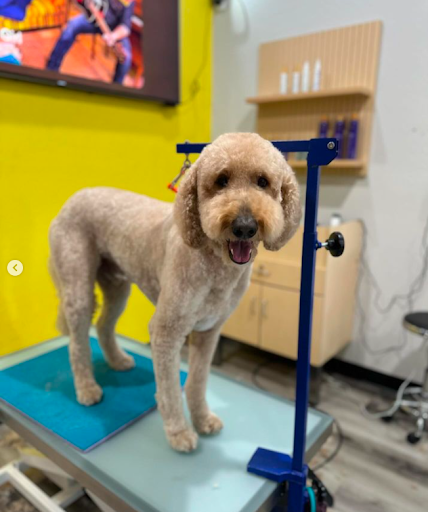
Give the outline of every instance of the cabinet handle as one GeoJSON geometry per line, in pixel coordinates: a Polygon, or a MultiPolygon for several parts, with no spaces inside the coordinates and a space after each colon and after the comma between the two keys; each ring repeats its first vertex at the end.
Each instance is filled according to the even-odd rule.
{"type": "Polygon", "coordinates": [[[267,299],[263,299],[261,302],[261,313],[263,318],[267,318],[268,316],[267,311],[268,301],[267,299]]]}
{"type": "Polygon", "coordinates": [[[269,277],[270,275],[270,273],[262,263],[258,268],[257,270],[257,274],[262,277],[269,277]]]}
{"type": "Polygon", "coordinates": [[[258,298],[255,296],[251,298],[250,307],[250,315],[252,316],[256,315],[257,311],[257,304],[258,298]]]}

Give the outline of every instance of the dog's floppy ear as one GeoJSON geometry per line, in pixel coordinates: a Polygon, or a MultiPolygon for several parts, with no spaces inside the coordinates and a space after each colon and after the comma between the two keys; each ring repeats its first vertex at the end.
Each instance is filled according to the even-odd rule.
{"type": "Polygon", "coordinates": [[[281,189],[281,203],[284,219],[284,226],[280,235],[273,242],[264,242],[264,245],[267,250],[276,251],[283,247],[286,243],[295,233],[299,225],[301,217],[301,208],[299,187],[294,173],[287,164],[287,169],[284,174],[281,189]]]}
{"type": "Polygon", "coordinates": [[[186,173],[179,187],[176,199],[174,205],[174,217],[182,237],[186,244],[194,248],[199,248],[203,246],[206,240],[206,236],[202,229],[199,212],[197,187],[198,161],[196,161],[186,173]]]}

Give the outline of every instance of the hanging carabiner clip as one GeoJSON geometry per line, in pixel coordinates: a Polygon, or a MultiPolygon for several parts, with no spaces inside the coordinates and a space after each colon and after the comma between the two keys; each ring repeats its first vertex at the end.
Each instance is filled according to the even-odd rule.
{"type": "Polygon", "coordinates": [[[176,185],[178,182],[189,168],[190,168],[192,164],[189,158],[189,154],[185,154],[185,160],[179,174],[173,179],[171,183],[168,184],[168,189],[169,189],[176,193],[178,192],[176,185]]]}

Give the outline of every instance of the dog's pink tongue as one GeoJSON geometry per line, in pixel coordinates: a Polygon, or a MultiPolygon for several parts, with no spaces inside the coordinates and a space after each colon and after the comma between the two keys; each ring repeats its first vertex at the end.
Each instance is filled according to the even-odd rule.
{"type": "Polygon", "coordinates": [[[230,241],[229,246],[232,253],[232,257],[235,262],[240,263],[246,263],[250,260],[251,256],[252,243],[248,241],[230,241]]]}

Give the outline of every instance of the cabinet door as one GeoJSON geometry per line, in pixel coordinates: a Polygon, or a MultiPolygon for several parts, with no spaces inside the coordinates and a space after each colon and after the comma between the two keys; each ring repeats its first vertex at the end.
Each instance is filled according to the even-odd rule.
{"type": "Polygon", "coordinates": [[[260,315],[260,306],[261,285],[253,283],[251,283],[236,309],[224,325],[222,330],[222,334],[228,337],[253,345],[259,345],[260,315]]]}
{"type": "MultiPolygon", "coordinates": [[[[267,286],[263,286],[261,302],[261,326],[260,347],[266,350],[282,355],[291,359],[297,359],[299,308],[300,293],[298,291],[279,289],[267,286]]],[[[311,359],[313,364],[317,365],[321,330],[320,325],[322,314],[322,307],[323,299],[315,296],[314,300],[311,359]]]]}

